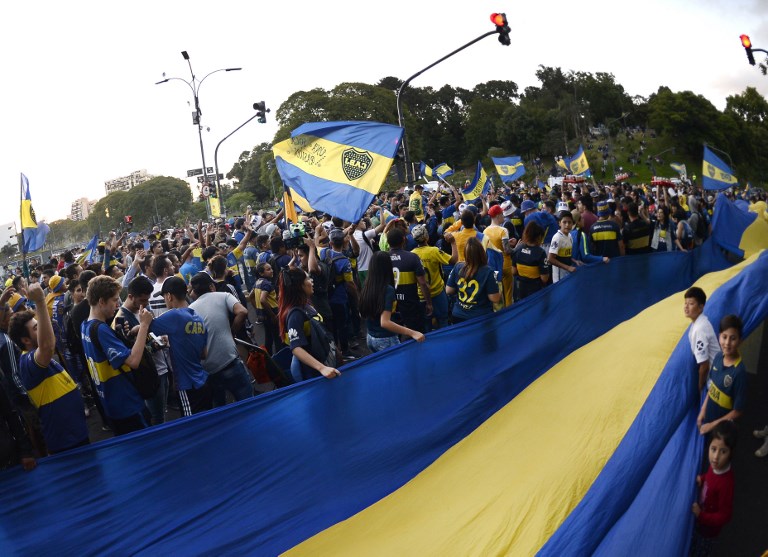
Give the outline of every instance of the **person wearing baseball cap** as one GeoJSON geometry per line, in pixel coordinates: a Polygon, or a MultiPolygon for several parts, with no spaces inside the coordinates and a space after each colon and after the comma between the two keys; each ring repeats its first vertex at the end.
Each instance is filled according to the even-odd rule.
{"type": "MultiPolygon", "coordinates": [[[[536,204],[531,200],[524,200],[521,206],[521,211],[525,214],[524,223],[524,229],[531,222],[536,222],[545,232],[545,234],[542,246],[547,253],[548,251],[550,242],[559,228],[556,219],[553,214],[546,210],[540,211],[536,210],[536,204]]],[[[544,203],[550,204],[552,202],[548,201],[544,203]]]]}
{"type": "MultiPolygon", "coordinates": [[[[412,235],[418,246],[410,251],[419,257],[426,272],[427,285],[431,298],[433,310],[431,316],[426,313],[426,332],[448,326],[449,308],[449,303],[445,288],[445,283],[443,279],[443,266],[455,264],[458,259],[458,251],[452,234],[446,233],[446,239],[451,245],[451,256],[436,247],[428,245],[429,235],[426,226],[419,224],[412,229],[412,235]]],[[[419,289],[419,299],[422,304],[426,305],[423,295],[419,289]]]]}
{"type": "MultiPolygon", "coordinates": [[[[501,290],[503,294],[503,303],[505,307],[512,303],[513,280],[511,257],[508,252],[516,245],[517,241],[515,238],[510,239],[509,230],[503,226],[504,220],[504,212],[501,205],[496,204],[489,208],[488,214],[491,219],[491,224],[482,232],[488,239],[488,245],[487,250],[493,249],[497,251],[503,260],[502,266],[501,283],[501,290]]],[[[489,260],[491,256],[489,253],[489,260]]]]}
{"type": "Polygon", "coordinates": [[[611,218],[611,212],[610,207],[607,201],[602,200],[597,203],[597,211],[598,219],[592,226],[589,233],[593,248],[593,254],[598,256],[612,258],[620,255],[624,256],[624,245],[621,234],[621,229],[614,219],[611,218]]]}

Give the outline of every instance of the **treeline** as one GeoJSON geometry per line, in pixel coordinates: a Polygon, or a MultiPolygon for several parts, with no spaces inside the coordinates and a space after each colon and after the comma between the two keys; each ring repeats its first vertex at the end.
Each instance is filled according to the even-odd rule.
{"type": "Polygon", "coordinates": [[[50,223],[51,230],[47,239],[45,251],[55,248],[64,248],[71,244],[85,241],[98,232],[105,237],[110,230],[126,230],[124,217],[130,215],[137,230],[147,229],[157,224],[167,227],[172,226],[187,219],[205,218],[205,203],[193,203],[189,186],[185,181],[171,177],[161,176],[154,178],[127,191],[114,192],[98,201],[87,219],[80,221],[60,220],[50,223]]]}
{"type": "MultiPolygon", "coordinates": [[[[513,81],[489,81],[468,89],[446,85],[439,89],[428,87],[408,87],[403,94],[403,107],[411,159],[447,163],[453,167],[470,167],[480,159],[490,166],[489,154],[518,154],[529,160],[537,156],[544,158],[573,152],[578,144],[587,142],[590,128],[604,125],[613,136],[624,127],[650,128],[675,147],[679,158],[700,161],[704,141],[730,154],[738,177],[756,184],[768,181],[768,102],[753,88],[726,98],[726,109],[719,111],[709,100],[691,91],[673,92],[664,85],[647,98],[630,94],[608,73],[565,72],[560,68],[540,66],[536,74],[539,84],[521,91],[513,81]]],[[[403,81],[394,77],[386,77],[374,85],[359,83],[341,83],[331,90],[317,89],[296,92],[280,105],[275,115],[279,128],[273,142],[287,138],[292,130],[305,122],[340,120],[372,120],[397,123],[396,92],[403,81]]],[[[237,205],[268,201],[282,186],[274,166],[269,143],[263,143],[243,152],[227,176],[240,183],[229,195],[236,194],[237,205]]]]}

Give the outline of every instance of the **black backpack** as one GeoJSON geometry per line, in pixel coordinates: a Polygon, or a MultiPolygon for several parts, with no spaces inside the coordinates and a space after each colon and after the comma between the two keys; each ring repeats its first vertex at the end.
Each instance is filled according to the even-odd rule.
{"type": "MultiPolygon", "coordinates": [[[[307,312],[301,307],[295,307],[289,312],[288,316],[295,311],[301,312],[310,325],[310,332],[309,336],[310,344],[308,351],[314,358],[326,366],[335,368],[338,362],[336,345],[333,336],[320,321],[311,318],[307,312]]],[[[309,374],[302,370],[303,379],[307,379],[320,376],[320,372],[313,371],[309,374]]]]}
{"type": "Polygon", "coordinates": [[[331,257],[331,249],[327,247],[323,253],[323,257],[317,259],[321,270],[322,280],[315,283],[314,288],[315,292],[330,297],[333,293],[337,285],[337,273],[334,263],[339,260],[347,258],[342,254],[331,257]]]}
{"type": "MultiPolygon", "coordinates": [[[[156,367],[150,350],[145,346],[139,366],[126,376],[134,386],[141,397],[146,400],[153,398],[159,388],[160,382],[156,367]]],[[[89,331],[89,336],[93,344],[104,354],[104,351],[98,337],[97,331],[100,321],[93,321],[90,326],[89,331]]],[[[126,346],[131,347],[129,341],[123,336],[122,332],[116,332],[116,335],[126,346]]]]}

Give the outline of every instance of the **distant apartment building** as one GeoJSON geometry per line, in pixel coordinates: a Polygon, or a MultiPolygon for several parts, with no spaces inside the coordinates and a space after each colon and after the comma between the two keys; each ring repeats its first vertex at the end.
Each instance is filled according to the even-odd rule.
{"type": "Polygon", "coordinates": [[[15,222],[11,222],[4,224],[0,225],[0,248],[4,247],[5,245],[10,244],[18,249],[17,230],[15,222]]]}
{"type": "Polygon", "coordinates": [[[80,198],[72,202],[71,207],[71,212],[69,216],[69,220],[78,221],[85,220],[91,213],[96,203],[96,200],[90,201],[86,198],[80,198]]]}
{"type": "Polygon", "coordinates": [[[105,181],[105,189],[107,195],[116,191],[127,191],[140,184],[154,178],[154,176],[147,173],[145,169],[135,171],[127,176],[105,181]]]}

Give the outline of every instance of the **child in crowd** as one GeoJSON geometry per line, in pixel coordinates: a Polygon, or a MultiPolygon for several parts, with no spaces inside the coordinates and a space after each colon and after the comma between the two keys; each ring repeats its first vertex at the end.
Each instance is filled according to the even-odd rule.
{"type": "Polygon", "coordinates": [[[697,424],[702,435],[706,434],[713,430],[715,426],[722,422],[735,420],[742,415],[746,401],[746,371],[738,349],[740,344],[743,327],[741,319],[735,315],[727,315],[720,321],[720,328],[719,341],[722,352],[715,355],[709,374],[708,391],[697,420],[697,424]]]}
{"type": "Polygon", "coordinates": [[[563,210],[558,215],[558,219],[560,227],[554,236],[550,245],[548,256],[548,260],[551,266],[553,282],[557,282],[569,274],[576,270],[572,256],[572,249],[573,241],[570,233],[574,226],[574,222],[572,214],[568,210],[563,210]]]}
{"type": "Polygon", "coordinates": [[[711,324],[708,319],[703,313],[706,300],[706,293],[700,288],[695,286],[688,289],[684,295],[684,315],[692,321],[688,332],[688,336],[692,352],[698,366],[698,393],[704,386],[714,358],[720,351],[718,339],[711,324]]]}
{"type": "Polygon", "coordinates": [[[718,423],[713,429],[708,452],[709,468],[705,474],[697,476],[696,481],[700,489],[697,499],[692,506],[692,511],[696,518],[690,555],[698,557],[710,555],[716,538],[723,526],[729,522],[732,517],[734,489],[734,477],[730,463],[736,440],[736,428],[732,421],[725,420],[718,423]]]}

